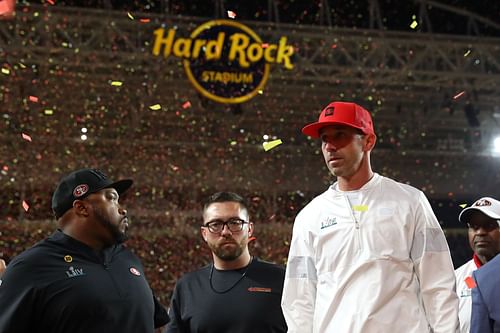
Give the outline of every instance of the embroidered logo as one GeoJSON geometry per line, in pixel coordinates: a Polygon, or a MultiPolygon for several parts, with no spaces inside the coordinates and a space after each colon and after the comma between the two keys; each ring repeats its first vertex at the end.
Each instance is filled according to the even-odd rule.
{"type": "Polygon", "coordinates": [[[479,200],[473,205],[476,206],[490,206],[492,205],[490,201],[486,199],[481,199],[483,200],[479,200]]]}
{"type": "Polygon", "coordinates": [[[250,287],[249,286],[248,291],[253,292],[261,292],[268,293],[272,292],[272,290],[271,288],[261,287],[250,287]]]}
{"type": "Polygon", "coordinates": [[[142,275],[141,274],[135,267],[130,267],[130,269],[129,269],[132,274],[138,276],[142,275]]]}
{"type": "Polygon", "coordinates": [[[74,268],[72,265],[67,272],[66,270],[66,272],[67,276],[71,278],[72,278],[85,275],[82,268],[74,268]]]}
{"type": "Polygon", "coordinates": [[[325,116],[332,116],[334,113],[334,107],[332,106],[333,107],[328,107],[325,111],[325,116]]]}
{"type": "Polygon", "coordinates": [[[333,226],[337,224],[336,217],[327,217],[326,220],[322,221],[321,224],[321,229],[324,229],[333,226]]]}
{"type": "Polygon", "coordinates": [[[79,184],[73,191],[73,196],[76,197],[80,197],[87,193],[89,189],[89,186],[86,184],[79,184]]]}

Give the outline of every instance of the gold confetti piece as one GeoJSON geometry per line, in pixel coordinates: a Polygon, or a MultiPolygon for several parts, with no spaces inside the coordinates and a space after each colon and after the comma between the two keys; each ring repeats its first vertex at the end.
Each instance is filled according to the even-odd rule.
{"type": "Polygon", "coordinates": [[[280,139],[278,139],[273,141],[267,142],[265,142],[262,144],[265,151],[268,151],[272,149],[281,144],[282,144],[282,140],[280,139]]]}
{"type": "Polygon", "coordinates": [[[161,109],[161,105],[159,104],[155,104],[148,107],[152,110],[156,110],[154,111],[159,110],[161,109]]]}
{"type": "Polygon", "coordinates": [[[53,115],[53,110],[49,109],[45,109],[47,110],[44,110],[44,114],[47,115],[53,115]]]}
{"type": "Polygon", "coordinates": [[[412,29],[414,29],[418,26],[418,22],[414,20],[410,25],[411,30],[412,29]]]}
{"type": "Polygon", "coordinates": [[[2,73],[6,75],[9,75],[10,74],[10,70],[6,68],[2,68],[2,73]]]}
{"type": "Polygon", "coordinates": [[[354,211],[357,211],[364,212],[368,210],[368,206],[366,205],[353,205],[353,207],[352,207],[354,211]]]}
{"type": "Polygon", "coordinates": [[[258,94],[263,94],[263,90],[258,90],[258,94]]]}
{"type": "Polygon", "coordinates": [[[128,11],[127,15],[131,20],[135,20],[134,19],[133,15],[129,12],[128,11]]]}
{"type": "Polygon", "coordinates": [[[22,138],[27,141],[32,142],[32,138],[28,135],[24,133],[22,133],[22,138]]]}
{"type": "Polygon", "coordinates": [[[459,93],[453,97],[453,99],[457,99],[461,97],[461,96],[465,94],[465,91],[463,91],[459,93]]]}
{"type": "Polygon", "coordinates": [[[237,145],[237,141],[232,141],[231,140],[230,145],[233,146],[237,145]]]}
{"type": "Polygon", "coordinates": [[[229,18],[234,19],[236,17],[236,13],[232,11],[228,10],[227,13],[227,14],[229,18]]]}
{"type": "Polygon", "coordinates": [[[468,205],[466,204],[460,204],[459,206],[463,209],[464,208],[468,205]]]}
{"type": "Polygon", "coordinates": [[[24,69],[27,67],[22,63],[18,63],[21,68],[24,69]]]}
{"type": "Polygon", "coordinates": [[[111,84],[113,86],[122,86],[123,82],[119,81],[112,81],[111,84]]]}
{"type": "Polygon", "coordinates": [[[29,96],[29,101],[36,103],[38,103],[39,100],[38,97],[34,96],[29,96]]]}
{"type": "Polygon", "coordinates": [[[22,205],[25,211],[27,212],[29,209],[29,204],[25,201],[23,199],[22,205]]]}
{"type": "Polygon", "coordinates": [[[471,52],[471,50],[467,50],[467,51],[464,55],[464,57],[467,57],[471,52]]]}
{"type": "Polygon", "coordinates": [[[185,102],[182,106],[183,109],[187,109],[187,108],[191,107],[191,105],[190,101],[186,101],[188,102],[185,102]]]}

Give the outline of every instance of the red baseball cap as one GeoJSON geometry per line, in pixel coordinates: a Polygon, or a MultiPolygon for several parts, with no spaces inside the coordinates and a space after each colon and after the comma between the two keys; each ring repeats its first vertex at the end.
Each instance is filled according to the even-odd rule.
{"type": "Polygon", "coordinates": [[[303,133],[314,138],[319,138],[319,130],[323,127],[336,124],[345,125],[361,130],[364,134],[374,134],[373,122],[370,113],[362,107],[354,103],[346,102],[332,102],[327,107],[322,110],[318,121],[307,125],[302,130],[303,133]]]}

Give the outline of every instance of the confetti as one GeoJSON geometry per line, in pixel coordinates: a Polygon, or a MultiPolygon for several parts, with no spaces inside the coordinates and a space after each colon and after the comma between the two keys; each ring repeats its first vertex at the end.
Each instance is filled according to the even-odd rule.
{"type": "Polygon", "coordinates": [[[22,133],[22,138],[27,141],[32,142],[32,138],[28,135],[24,133],[22,133]]]}
{"type": "Polygon", "coordinates": [[[24,69],[27,67],[22,63],[18,63],[21,68],[24,69]]]}
{"type": "Polygon", "coordinates": [[[364,212],[368,210],[368,206],[366,205],[353,205],[352,207],[354,211],[357,211],[364,212]]]}
{"type": "Polygon", "coordinates": [[[154,111],[159,110],[161,109],[161,105],[159,104],[155,104],[148,107],[152,110],[156,110],[154,111]]]}
{"type": "Polygon", "coordinates": [[[6,75],[9,75],[10,74],[10,70],[6,68],[2,68],[2,73],[6,75]]]}
{"type": "Polygon", "coordinates": [[[129,12],[128,11],[127,15],[131,20],[135,20],[134,19],[133,15],[129,12]]]}
{"type": "Polygon", "coordinates": [[[23,199],[22,205],[25,211],[27,212],[29,209],[29,204],[24,200],[23,199]]]}
{"type": "Polygon", "coordinates": [[[264,49],[266,48],[269,47],[269,43],[264,43],[260,46],[264,49]]]}
{"type": "Polygon", "coordinates": [[[463,209],[464,208],[468,205],[466,204],[460,204],[459,206],[463,209]]]}
{"type": "Polygon", "coordinates": [[[38,97],[34,96],[29,96],[29,101],[33,102],[34,103],[38,103],[39,100],[38,97]]]}
{"type": "Polygon", "coordinates": [[[150,22],[150,19],[146,18],[142,19],[140,19],[141,24],[142,23],[146,23],[150,22]]]}
{"type": "Polygon", "coordinates": [[[113,86],[122,86],[123,82],[119,81],[112,81],[111,84],[113,86]]]}
{"type": "Polygon", "coordinates": [[[459,98],[466,93],[464,92],[466,91],[463,91],[459,93],[452,98],[455,99],[455,100],[459,98]]]}
{"type": "Polygon", "coordinates": [[[235,19],[236,17],[236,13],[230,10],[228,10],[227,13],[228,17],[232,19],[235,19]]]}
{"type": "Polygon", "coordinates": [[[471,52],[471,50],[467,50],[465,54],[464,53],[464,57],[467,57],[471,52]]]}
{"type": "Polygon", "coordinates": [[[55,2],[52,0],[47,0],[48,3],[52,5],[55,5],[55,2]]]}
{"type": "Polygon", "coordinates": [[[265,142],[262,144],[265,151],[268,151],[272,149],[281,144],[282,144],[282,140],[280,139],[278,139],[273,141],[267,142],[265,142]]]}
{"type": "Polygon", "coordinates": [[[258,94],[262,94],[261,95],[263,94],[263,90],[258,90],[258,94]]]}
{"type": "Polygon", "coordinates": [[[411,30],[412,29],[414,29],[418,26],[418,22],[414,20],[410,25],[411,30]]]}
{"type": "Polygon", "coordinates": [[[185,102],[182,106],[183,109],[187,109],[187,108],[191,107],[191,105],[190,101],[186,101],[188,102],[185,102]]]}
{"type": "Polygon", "coordinates": [[[45,109],[47,110],[44,110],[44,114],[47,115],[53,115],[53,110],[49,109],[45,109]]]}

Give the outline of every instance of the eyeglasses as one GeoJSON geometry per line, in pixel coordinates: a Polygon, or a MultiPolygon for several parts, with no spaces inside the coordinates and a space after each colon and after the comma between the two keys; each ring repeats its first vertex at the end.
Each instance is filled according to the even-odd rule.
{"type": "Polygon", "coordinates": [[[208,228],[209,231],[213,233],[219,233],[223,232],[224,226],[227,226],[230,231],[233,232],[238,232],[242,230],[244,225],[250,223],[248,222],[238,218],[231,218],[226,221],[225,222],[221,220],[213,220],[209,222],[202,226],[208,228]]]}
{"type": "Polygon", "coordinates": [[[467,226],[471,229],[475,231],[482,229],[486,231],[486,232],[490,232],[496,230],[500,228],[499,224],[497,220],[493,220],[489,222],[480,223],[476,223],[472,224],[471,223],[467,223],[467,226]]]}

